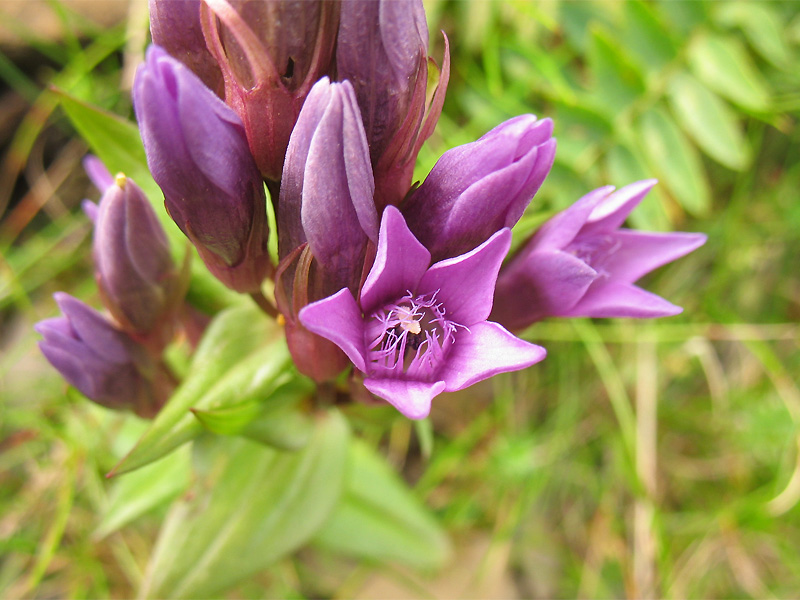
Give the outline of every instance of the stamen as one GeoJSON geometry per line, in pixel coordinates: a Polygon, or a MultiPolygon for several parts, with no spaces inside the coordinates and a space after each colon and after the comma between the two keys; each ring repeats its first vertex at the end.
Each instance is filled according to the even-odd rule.
{"type": "Polygon", "coordinates": [[[423,380],[429,380],[435,376],[450,346],[455,338],[454,333],[460,325],[445,318],[445,308],[436,300],[437,292],[416,297],[409,292],[396,303],[382,308],[375,312],[367,333],[369,357],[372,374],[379,374],[384,377],[406,375],[423,380]]]}

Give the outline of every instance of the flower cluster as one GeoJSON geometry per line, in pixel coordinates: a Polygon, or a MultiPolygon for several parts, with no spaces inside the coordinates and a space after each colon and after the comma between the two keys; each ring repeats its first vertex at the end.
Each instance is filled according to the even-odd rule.
{"type": "MultiPolygon", "coordinates": [[[[614,193],[608,188],[595,190],[546,223],[506,261],[514,227],[551,170],[556,149],[552,121],[525,114],[502,123],[475,142],[446,151],[420,186],[411,181],[416,157],[439,119],[449,76],[448,40],[440,67],[428,55],[428,29],[421,0],[283,0],[269,3],[238,0],[150,0],[152,42],[134,83],[134,105],[152,175],[163,191],[167,210],[212,274],[236,292],[250,294],[284,323],[289,348],[300,371],[320,382],[336,377],[352,364],[356,381],[410,418],[425,418],[437,393],[459,390],[498,373],[522,369],[543,359],[546,351],[511,334],[551,316],[654,317],[675,314],[681,309],[633,285],[642,275],[695,249],[705,241],[703,235],[642,233],[619,228],[653,183],[637,182],[614,193]],[[278,254],[269,257],[267,196],[275,214],[278,254]],[[263,297],[263,283],[272,279],[276,304],[263,297]]],[[[65,318],[41,324],[43,352],[65,377],[88,396],[102,403],[116,393],[106,380],[118,363],[138,382],[154,381],[137,352],[144,347],[152,362],[170,338],[184,291],[160,230],[131,181],[109,179],[96,217],[95,252],[98,284],[111,317],[87,316],[91,309],[59,297],[65,318]]]]}

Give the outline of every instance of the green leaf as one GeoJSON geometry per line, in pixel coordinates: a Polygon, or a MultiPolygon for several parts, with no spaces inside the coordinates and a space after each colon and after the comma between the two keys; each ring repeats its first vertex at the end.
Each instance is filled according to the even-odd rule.
{"type": "Polygon", "coordinates": [[[102,538],[115,531],[147,512],[174,499],[188,487],[190,482],[190,455],[189,448],[185,447],[152,464],[148,465],[137,471],[126,475],[114,481],[110,497],[109,505],[94,533],[94,538],[102,538]]]}
{"type": "Polygon", "coordinates": [[[612,123],[602,112],[595,110],[584,104],[571,104],[555,101],[555,110],[554,121],[556,125],[559,145],[559,160],[563,161],[578,168],[586,162],[586,156],[594,156],[594,146],[604,144],[613,131],[612,123]]]}
{"type": "MultiPolygon", "coordinates": [[[[618,187],[646,179],[651,178],[653,174],[640,158],[641,153],[626,145],[618,144],[610,149],[606,157],[606,164],[609,174],[608,181],[618,187]]],[[[663,192],[656,186],[642,201],[630,215],[629,220],[634,227],[645,230],[664,231],[671,229],[670,221],[664,208],[663,192]]]]}
{"type": "Polygon", "coordinates": [[[722,164],[734,170],[743,170],[749,165],[751,158],[750,148],[731,109],[715,94],[690,75],[686,73],[678,73],[672,80],[669,87],[669,96],[671,107],[683,129],[700,147],[708,155],[722,164]]]}
{"type": "Polygon", "coordinates": [[[717,5],[716,17],[720,24],[730,26],[737,26],[741,28],[750,44],[762,57],[776,66],[785,68],[791,64],[791,55],[779,15],[774,6],[764,2],[724,2],[717,5]]]}
{"type": "Polygon", "coordinates": [[[708,21],[707,6],[708,2],[702,2],[666,0],[660,0],[657,5],[659,13],[665,17],[670,26],[670,30],[675,31],[677,35],[683,38],[688,38],[695,29],[701,26],[708,21]]]}
{"type": "Polygon", "coordinates": [[[202,424],[190,413],[191,408],[202,409],[222,408],[251,400],[268,398],[269,394],[291,377],[289,353],[278,327],[253,305],[248,303],[222,312],[216,317],[207,330],[196,352],[186,378],[157,416],[149,428],[129,453],[113,470],[111,474],[119,474],[138,468],[162,457],[177,447],[199,435],[203,430],[202,424]]]}
{"type": "Polygon", "coordinates": [[[727,36],[707,34],[695,36],[688,52],[689,63],[695,75],[710,88],[723,96],[745,108],[757,111],[766,111],[769,107],[770,96],[766,84],[754,65],[744,47],[737,39],[727,36]]]}
{"type": "Polygon", "coordinates": [[[700,158],[694,147],[686,140],[683,134],[663,110],[656,108],[644,114],[639,122],[640,141],[655,173],[672,193],[680,205],[688,212],[696,216],[707,215],[710,208],[711,197],[710,190],[700,158]]]}
{"type": "Polygon", "coordinates": [[[590,42],[588,32],[593,23],[604,23],[609,24],[611,13],[598,3],[594,2],[558,2],[558,14],[557,21],[561,26],[568,42],[582,54],[586,53],[590,42]]]}
{"type": "Polygon", "coordinates": [[[103,162],[112,174],[123,172],[137,183],[152,202],[162,223],[174,236],[175,232],[183,238],[176,226],[163,209],[163,197],[160,189],[153,179],[149,171],[143,146],[137,125],[118,116],[81,100],[62,90],[55,89],[61,105],[73,125],[90,147],[92,152],[103,162]]]}
{"type": "Polygon", "coordinates": [[[193,414],[207,430],[220,435],[239,435],[280,449],[291,450],[298,450],[305,446],[310,438],[313,428],[312,423],[306,415],[298,411],[296,407],[299,402],[308,397],[314,387],[310,380],[297,376],[287,384],[282,386],[273,392],[267,401],[255,400],[220,409],[208,410],[192,409],[193,414]]]}
{"type": "Polygon", "coordinates": [[[301,452],[281,452],[241,438],[216,438],[212,450],[213,463],[206,478],[198,482],[193,495],[174,506],[163,527],[149,565],[141,596],[148,598],[204,598],[218,596],[232,586],[299,548],[309,540],[329,517],[342,495],[349,434],[345,419],[335,412],[319,421],[309,444],[301,452]]]}
{"type": "Polygon", "coordinates": [[[677,47],[663,21],[654,11],[650,4],[637,0],[630,0],[624,3],[624,9],[626,25],[623,35],[624,44],[627,50],[627,55],[647,69],[648,75],[654,75],[677,56],[677,47]]]}
{"type": "Polygon", "coordinates": [[[314,539],[316,545],[334,552],[342,552],[371,561],[396,562],[420,569],[438,569],[450,558],[451,548],[447,536],[429,512],[411,492],[393,469],[364,442],[353,439],[350,444],[348,473],[344,498],[331,517],[314,539]]]}
{"type": "Polygon", "coordinates": [[[593,99],[603,106],[609,115],[615,116],[644,94],[645,86],[640,74],[619,45],[607,32],[596,27],[591,30],[591,40],[588,58],[589,67],[594,85],[591,89],[593,99]]]}

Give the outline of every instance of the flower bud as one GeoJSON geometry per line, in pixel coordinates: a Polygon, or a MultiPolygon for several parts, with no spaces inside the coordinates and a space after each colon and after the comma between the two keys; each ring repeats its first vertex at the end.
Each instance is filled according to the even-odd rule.
{"type": "Polygon", "coordinates": [[[64,316],[41,321],[34,329],[45,338],[38,345],[48,360],[62,375],[65,379],[87,397],[101,405],[115,409],[130,408],[143,417],[152,417],[166,401],[175,385],[163,366],[156,363],[141,345],[116,328],[98,312],[65,293],[56,293],[55,298],[64,316]]]}
{"type": "MultiPolygon", "coordinates": [[[[306,241],[315,261],[322,297],[344,287],[356,290],[361,278],[367,242],[377,242],[378,218],[373,201],[374,187],[366,139],[354,93],[349,82],[332,83],[325,77],[312,88],[289,142],[278,204],[279,255],[282,260],[306,241]]],[[[311,301],[318,299],[314,293],[311,301]]]]}
{"type": "Polygon", "coordinates": [[[409,190],[417,155],[422,144],[431,135],[440,114],[449,77],[449,52],[446,44],[443,66],[434,91],[428,90],[429,68],[439,71],[433,61],[428,59],[428,32],[422,0],[345,0],[342,5],[336,57],[338,79],[352,82],[361,111],[375,174],[376,202],[380,210],[388,204],[399,204],[409,190]]]}
{"type": "Polygon", "coordinates": [[[221,70],[215,59],[207,49],[200,20],[200,12],[201,0],[149,0],[150,18],[150,29],[153,43],[161,47],[169,54],[185,65],[197,75],[207,87],[221,97],[224,92],[224,84],[221,70]]]}
{"type": "Polygon", "coordinates": [[[476,247],[504,227],[512,227],[519,219],[546,177],[553,163],[556,143],[552,136],[553,125],[550,119],[538,120],[532,115],[522,115],[505,122],[492,130],[476,141],[447,151],[438,161],[422,185],[410,195],[403,209],[409,228],[428,249],[435,260],[456,256],[476,247]]]}
{"type": "Polygon", "coordinates": [[[201,15],[207,45],[221,67],[225,82],[225,100],[242,119],[253,156],[263,176],[274,181],[280,180],[284,157],[292,130],[304,101],[313,84],[330,70],[339,18],[339,2],[328,0],[287,0],[277,1],[205,0],[201,15]]]}
{"type": "Polygon", "coordinates": [[[174,320],[186,289],[186,277],[181,277],[172,260],[166,235],[147,199],[139,187],[131,180],[120,173],[103,194],[96,217],[93,250],[96,280],[105,305],[122,329],[158,350],[162,349],[172,337],[174,320]]]}
{"type": "Polygon", "coordinates": [[[164,193],[167,210],[175,222],[197,248],[201,257],[211,272],[230,288],[240,292],[255,293],[271,269],[267,247],[268,230],[263,183],[249,150],[240,119],[189,70],[158,47],[148,48],[145,64],[138,70],[134,84],[134,103],[150,171],[164,193]]]}
{"type": "Polygon", "coordinates": [[[276,298],[279,309],[286,319],[285,329],[289,348],[300,371],[319,382],[334,377],[348,365],[347,358],[335,344],[307,330],[298,319],[297,314],[307,304],[325,297],[344,287],[356,291],[364,275],[364,265],[370,242],[377,242],[378,218],[373,199],[374,188],[367,144],[353,90],[349,82],[333,83],[324,77],[311,90],[292,133],[284,167],[277,217],[280,262],[276,275],[276,298]]]}

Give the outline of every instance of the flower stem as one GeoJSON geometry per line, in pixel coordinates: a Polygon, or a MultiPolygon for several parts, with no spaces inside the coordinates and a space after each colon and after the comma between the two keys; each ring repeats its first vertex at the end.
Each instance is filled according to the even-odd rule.
{"type": "Polygon", "coordinates": [[[265,297],[261,291],[250,293],[251,297],[262,310],[273,318],[277,319],[279,314],[277,310],[273,304],[265,297]]]}

